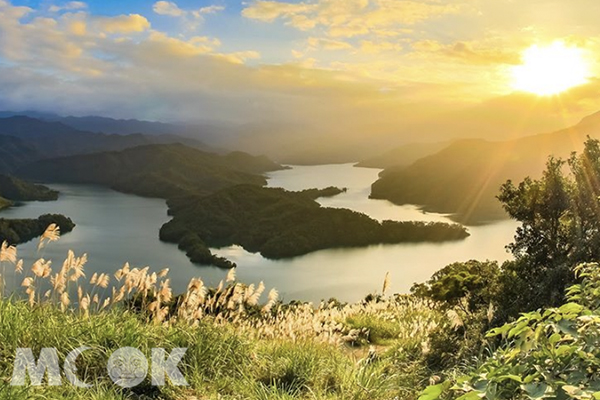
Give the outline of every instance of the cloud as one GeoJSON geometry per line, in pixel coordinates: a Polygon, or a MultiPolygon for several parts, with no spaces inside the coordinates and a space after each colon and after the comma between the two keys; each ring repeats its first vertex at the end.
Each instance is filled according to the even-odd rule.
{"type": "Polygon", "coordinates": [[[180,8],[176,3],[167,1],[159,1],[153,4],[153,10],[156,14],[169,16],[174,17],[183,17],[194,18],[198,20],[203,20],[203,15],[212,14],[225,10],[225,6],[216,5],[212,5],[208,6],[195,10],[184,10],[180,8]]]}
{"type": "Polygon", "coordinates": [[[334,37],[348,37],[361,36],[377,31],[396,28],[400,25],[412,25],[433,18],[450,14],[457,14],[463,9],[463,4],[454,1],[444,2],[424,2],[405,0],[318,0],[314,3],[256,0],[243,10],[242,15],[248,18],[268,22],[272,22],[278,19],[284,20],[286,24],[302,30],[311,29],[319,25],[327,29],[329,34],[334,37]]]}
{"type": "Polygon", "coordinates": [[[362,52],[369,54],[376,54],[384,52],[390,52],[388,51],[398,52],[404,48],[401,44],[388,41],[378,41],[364,40],[360,42],[360,48],[362,52]]]}
{"type": "Polygon", "coordinates": [[[204,7],[192,12],[199,14],[199,15],[208,14],[214,14],[221,11],[225,10],[225,6],[212,5],[210,6],[204,7]]]}
{"type": "Polygon", "coordinates": [[[147,31],[150,27],[150,23],[144,16],[137,14],[132,14],[128,15],[122,15],[114,17],[96,17],[95,20],[96,24],[106,33],[119,33],[123,34],[147,31]]]}
{"type": "Polygon", "coordinates": [[[308,44],[310,48],[315,49],[335,50],[339,50],[352,49],[353,46],[349,43],[343,41],[335,40],[324,38],[318,38],[312,37],[308,39],[308,44]]]}
{"type": "Polygon", "coordinates": [[[164,1],[159,1],[153,4],[153,11],[157,14],[162,15],[166,15],[174,17],[179,17],[185,15],[185,11],[179,8],[174,2],[164,1]]]}
{"type": "Polygon", "coordinates": [[[71,1],[61,6],[57,5],[51,5],[48,10],[48,11],[52,13],[56,13],[62,11],[69,11],[86,9],[89,6],[85,3],[80,1],[71,1]]]}
{"type": "Polygon", "coordinates": [[[511,65],[516,65],[520,63],[520,49],[510,50],[506,44],[498,43],[497,40],[491,42],[486,40],[472,41],[459,41],[448,44],[444,44],[434,40],[423,40],[412,43],[412,49],[418,53],[450,58],[471,65],[496,65],[500,64],[511,65]]]}
{"type": "MultiPolygon", "coordinates": [[[[479,18],[458,1],[430,0],[417,6],[411,1],[316,0],[312,2],[263,1],[250,4],[243,12],[246,18],[275,23],[257,29],[269,31],[268,40],[260,41],[250,34],[257,24],[245,22],[243,31],[251,40],[236,40],[236,30],[228,30],[222,44],[215,31],[189,32],[180,22],[167,32],[141,15],[97,16],[87,10],[50,14],[0,1],[0,109],[36,109],[76,115],[101,114],[117,117],[159,120],[184,120],[213,119],[244,123],[275,119],[283,128],[276,135],[291,134],[285,130],[296,123],[314,126],[303,131],[323,133],[323,141],[334,136],[338,143],[363,140],[367,131],[370,143],[383,138],[392,141],[434,140],[485,133],[500,138],[507,134],[532,133],[565,124],[597,108],[598,82],[565,94],[564,112],[544,116],[544,112],[556,112],[553,108],[540,108],[528,115],[530,101],[505,94],[510,90],[503,70],[541,31],[504,30],[507,20],[487,31],[479,31],[479,18]],[[290,35],[281,35],[281,22],[301,31],[290,35]],[[493,118],[472,119],[470,113],[493,118]],[[487,101],[502,94],[502,101],[487,101]],[[517,126],[527,117],[524,127],[517,126]]],[[[598,54],[600,43],[579,32],[571,32],[573,41],[598,54]]],[[[185,14],[178,22],[197,21],[193,10],[181,9],[185,14]]],[[[222,10],[217,6],[195,10],[201,16],[222,10]]]]}

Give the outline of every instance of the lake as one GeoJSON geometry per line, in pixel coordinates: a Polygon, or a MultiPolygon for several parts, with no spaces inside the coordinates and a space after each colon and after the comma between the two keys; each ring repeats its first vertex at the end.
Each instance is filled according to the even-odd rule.
{"type": "MultiPolygon", "coordinates": [[[[268,260],[257,254],[249,253],[237,246],[213,250],[218,254],[236,262],[238,280],[247,283],[265,282],[267,288],[276,287],[284,300],[300,300],[317,302],[332,297],[345,301],[355,301],[374,291],[380,290],[386,272],[390,271],[390,291],[406,293],[414,282],[421,282],[449,263],[474,259],[503,261],[511,257],[504,248],[513,238],[517,223],[508,220],[482,226],[469,227],[470,237],[462,241],[437,244],[430,243],[390,245],[377,245],[361,248],[324,250],[288,260],[268,260]]],[[[114,272],[126,262],[138,267],[148,266],[157,271],[168,266],[175,292],[183,292],[192,277],[200,276],[207,284],[216,285],[228,272],[213,267],[193,265],[175,245],[161,242],[158,238],[158,230],[169,218],[165,201],[123,194],[105,188],[83,185],[49,185],[62,193],[57,202],[32,202],[0,212],[1,218],[33,218],[46,213],[60,213],[72,218],[77,225],[73,231],[37,253],[37,240],[19,246],[19,255],[29,265],[39,257],[53,260],[56,269],[61,266],[68,250],[73,249],[77,255],[87,252],[89,260],[85,270],[88,277],[95,272],[114,272]]],[[[295,166],[291,169],[269,173],[269,186],[295,190],[333,186],[348,188],[347,192],[331,198],[318,199],[323,206],[348,208],[365,213],[376,219],[411,220],[452,222],[443,215],[423,212],[414,206],[398,206],[384,200],[368,199],[371,184],[375,181],[380,170],[354,167],[350,164],[315,166],[295,166]]],[[[14,279],[8,274],[6,283],[10,286],[14,279]]]]}

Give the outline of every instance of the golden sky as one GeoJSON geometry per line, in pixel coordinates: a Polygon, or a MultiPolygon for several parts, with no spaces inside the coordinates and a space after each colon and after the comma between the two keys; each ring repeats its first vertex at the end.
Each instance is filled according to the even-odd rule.
{"type": "Polygon", "coordinates": [[[600,2],[596,0],[407,0],[217,1],[146,2],[138,0],[125,2],[99,1],[82,2],[14,1],[0,0],[0,108],[16,110],[32,109],[78,115],[94,114],[118,117],[173,121],[215,120],[239,123],[265,121],[357,135],[396,134],[409,140],[451,137],[484,136],[501,138],[554,129],[577,121],[587,114],[600,110],[600,63],[600,2]],[[552,98],[514,91],[513,70],[524,62],[524,52],[533,45],[547,46],[558,41],[583,53],[589,74],[583,84],[552,98]]]}

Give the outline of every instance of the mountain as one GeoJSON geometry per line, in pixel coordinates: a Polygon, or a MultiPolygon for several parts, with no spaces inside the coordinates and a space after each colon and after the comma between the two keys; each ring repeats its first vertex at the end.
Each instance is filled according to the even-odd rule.
{"type": "Polygon", "coordinates": [[[58,199],[58,192],[41,185],[29,183],[14,177],[0,174],[0,197],[10,200],[17,201],[50,201],[58,199]]]}
{"type": "Polygon", "coordinates": [[[32,144],[16,137],[0,135],[0,173],[9,173],[30,162],[43,158],[43,156],[39,150],[32,144]]]}
{"type": "MultiPolygon", "coordinates": [[[[79,130],[59,122],[50,122],[24,116],[15,116],[6,118],[0,118],[0,138],[5,137],[17,138],[22,142],[12,141],[10,145],[15,146],[27,147],[32,159],[50,158],[80,154],[108,151],[116,151],[144,145],[156,144],[179,143],[205,150],[207,146],[196,140],[172,135],[159,135],[155,136],[140,134],[123,135],[96,133],[79,130]]],[[[10,170],[9,166],[4,166],[0,171],[10,170]]]]}
{"type": "Polygon", "coordinates": [[[232,185],[247,183],[258,185],[266,184],[265,178],[257,174],[284,168],[263,157],[256,157],[237,152],[225,156],[205,152],[179,144],[141,146],[120,151],[97,153],[37,161],[20,169],[17,175],[45,182],[79,183],[96,184],[110,187],[118,191],[151,197],[169,198],[187,194],[205,195],[232,185]]]}
{"type": "Polygon", "coordinates": [[[371,198],[386,199],[398,204],[415,204],[424,206],[424,210],[454,214],[453,218],[457,221],[469,224],[475,224],[506,217],[496,196],[499,192],[499,187],[507,180],[519,181],[527,176],[538,177],[544,169],[548,156],[567,157],[574,151],[580,151],[587,136],[600,139],[600,112],[582,120],[578,125],[552,133],[540,134],[508,141],[496,142],[475,139],[458,141],[435,154],[422,158],[408,167],[398,166],[386,169],[380,175],[380,179],[372,185],[371,198]]]}
{"type": "Polygon", "coordinates": [[[71,116],[62,116],[57,114],[34,111],[0,111],[0,118],[6,118],[18,116],[27,117],[49,122],[58,122],[77,130],[96,133],[123,135],[143,134],[153,136],[171,137],[176,136],[181,143],[195,147],[202,148],[207,151],[223,153],[227,152],[221,148],[231,135],[231,126],[223,124],[213,123],[180,124],[176,123],[167,123],[156,121],[149,121],[133,119],[117,119],[99,116],[85,116],[81,117],[71,116]],[[202,147],[197,144],[202,141],[202,147]]]}
{"type": "Polygon", "coordinates": [[[14,177],[0,174],[0,210],[12,206],[15,202],[26,201],[50,201],[58,199],[58,192],[41,185],[34,184],[20,180],[14,177]]]}
{"type": "Polygon", "coordinates": [[[449,145],[451,142],[436,142],[434,143],[412,143],[400,146],[377,156],[365,159],[356,164],[355,167],[376,168],[384,169],[396,166],[408,166],[422,158],[436,153],[449,145]]]}

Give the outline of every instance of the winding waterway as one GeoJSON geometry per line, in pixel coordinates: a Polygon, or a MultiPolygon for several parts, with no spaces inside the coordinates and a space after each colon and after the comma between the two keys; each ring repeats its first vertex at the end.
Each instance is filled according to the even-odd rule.
{"type": "MultiPolygon", "coordinates": [[[[438,244],[427,243],[371,246],[363,248],[324,250],[288,260],[268,260],[257,254],[249,253],[237,246],[213,250],[218,254],[225,256],[238,264],[237,276],[240,281],[247,283],[265,282],[268,287],[276,287],[284,300],[303,300],[315,302],[332,297],[345,301],[355,301],[370,293],[380,289],[386,272],[390,272],[390,289],[396,292],[407,292],[413,283],[427,280],[433,273],[451,262],[475,259],[505,260],[509,258],[504,246],[512,240],[517,223],[507,220],[483,226],[469,227],[471,236],[463,241],[438,244]]],[[[51,244],[40,253],[36,252],[37,240],[19,246],[19,256],[29,264],[40,256],[53,261],[56,268],[60,266],[69,248],[77,254],[87,253],[89,258],[86,270],[88,277],[95,272],[114,272],[126,261],[137,267],[150,266],[153,271],[168,267],[175,292],[184,291],[191,277],[200,276],[209,284],[217,284],[227,272],[213,267],[193,265],[175,245],[159,242],[158,229],[169,220],[165,201],[157,199],[150,199],[119,193],[105,188],[82,185],[49,185],[62,193],[57,202],[32,202],[0,212],[1,218],[33,218],[46,213],[59,213],[70,217],[77,225],[73,232],[63,236],[60,241],[51,244]]],[[[439,221],[450,222],[444,215],[424,212],[413,206],[397,206],[383,200],[368,199],[371,184],[376,180],[379,170],[353,167],[350,163],[341,165],[299,166],[269,174],[269,186],[295,190],[333,186],[346,187],[347,192],[331,198],[318,199],[323,206],[348,208],[365,213],[376,219],[439,221]]],[[[7,283],[16,282],[8,273],[7,283]]]]}

